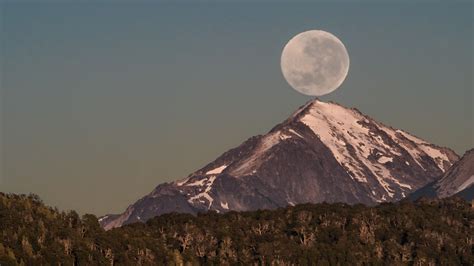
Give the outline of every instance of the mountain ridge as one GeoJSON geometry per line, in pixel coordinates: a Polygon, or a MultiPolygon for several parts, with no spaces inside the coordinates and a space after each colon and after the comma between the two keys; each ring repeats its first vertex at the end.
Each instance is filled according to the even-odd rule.
{"type": "Polygon", "coordinates": [[[410,195],[410,199],[416,199],[420,197],[432,197],[443,198],[456,195],[468,200],[474,200],[474,149],[470,149],[463,155],[461,159],[454,163],[452,167],[447,171],[438,179],[421,188],[410,195]]]}
{"type": "Polygon", "coordinates": [[[109,229],[136,221],[145,221],[159,214],[170,212],[196,213],[209,210],[224,212],[231,210],[241,211],[259,209],[269,209],[309,202],[331,202],[360,203],[371,205],[381,202],[398,200],[430,182],[443,173],[460,157],[453,150],[434,145],[404,131],[386,126],[354,108],[348,108],[333,102],[324,102],[314,99],[301,106],[291,116],[275,126],[265,134],[251,137],[238,146],[225,152],[212,161],[183,179],[158,185],[151,193],[129,206],[125,212],[118,217],[106,216],[101,218],[101,223],[104,228],[109,229]]]}

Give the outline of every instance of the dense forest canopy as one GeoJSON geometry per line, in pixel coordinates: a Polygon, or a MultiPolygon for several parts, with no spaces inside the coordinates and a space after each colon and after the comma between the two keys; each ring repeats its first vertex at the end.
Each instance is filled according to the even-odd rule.
{"type": "Polygon", "coordinates": [[[421,199],[416,202],[404,201],[396,203],[384,203],[374,207],[340,204],[306,204],[274,210],[266,210],[247,212],[232,212],[221,214],[210,212],[194,216],[187,214],[166,214],[149,220],[146,224],[138,223],[107,231],[100,227],[96,217],[88,214],[81,217],[74,211],[64,212],[45,206],[36,195],[0,194],[0,265],[106,265],[152,265],[247,264],[350,265],[372,264],[380,265],[474,265],[474,212],[470,203],[458,198],[435,200],[421,199]]]}

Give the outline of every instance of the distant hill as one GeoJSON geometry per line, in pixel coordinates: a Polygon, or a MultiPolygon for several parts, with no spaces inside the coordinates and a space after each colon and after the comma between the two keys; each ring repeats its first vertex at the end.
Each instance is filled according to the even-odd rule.
{"type": "Polygon", "coordinates": [[[420,197],[434,197],[443,198],[455,195],[470,201],[474,199],[474,149],[471,149],[464,154],[461,159],[452,166],[440,179],[435,181],[416,191],[410,195],[410,199],[416,199],[420,197]]]}
{"type": "Polygon", "coordinates": [[[304,203],[337,202],[373,205],[383,202],[396,201],[404,198],[414,191],[433,181],[445,172],[460,157],[451,150],[431,144],[402,130],[392,128],[377,121],[353,108],[348,108],[332,102],[325,102],[315,99],[295,111],[288,119],[277,125],[266,134],[252,137],[239,146],[224,153],[212,162],[179,181],[159,185],[150,193],[131,205],[120,215],[107,215],[101,218],[100,222],[103,227],[108,229],[139,221],[144,222],[153,217],[165,213],[178,212],[195,214],[199,212],[213,210],[217,212],[240,211],[263,209],[272,209],[304,203]]]}
{"type": "Polygon", "coordinates": [[[38,197],[0,193],[0,265],[196,265],[200,264],[281,265],[364,265],[474,265],[473,247],[474,243],[474,210],[468,202],[458,198],[448,198],[441,200],[422,199],[416,202],[403,201],[396,203],[383,203],[373,208],[362,205],[330,204],[306,204],[271,210],[218,214],[214,211],[196,215],[171,213],[152,218],[146,223],[137,223],[106,231],[100,227],[97,218],[92,215],[79,216],[74,212],[62,212],[44,205],[38,197]]]}

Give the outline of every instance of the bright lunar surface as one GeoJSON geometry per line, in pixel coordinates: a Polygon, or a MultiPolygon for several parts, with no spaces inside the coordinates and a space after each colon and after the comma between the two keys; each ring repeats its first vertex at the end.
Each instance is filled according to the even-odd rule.
{"type": "Polygon", "coordinates": [[[297,91],[304,94],[314,96],[319,96],[327,94],[337,89],[343,82],[348,72],[349,66],[349,57],[346,49],[342,42],[336,37],[330,33],[319,30],[310,30],[299,34],[292,38],[286,45],[283,50],[281,58],[281,67],[283,75],[289,84],[297,91]]]}

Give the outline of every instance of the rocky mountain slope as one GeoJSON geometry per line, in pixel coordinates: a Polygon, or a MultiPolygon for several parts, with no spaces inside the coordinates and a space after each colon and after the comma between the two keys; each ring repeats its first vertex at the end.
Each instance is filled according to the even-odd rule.
{"type": "Polygon", "coordinates": [[[459,158],[452,150],[433,145],[404,131],[391,128],[364,115],[356,109],[347,108],[335,103],[323,102],[315,99],[300,108],[284,122],[276,126],[266,134],[252,137],[237,147],[228,151],[201,169],[178,181],[159,185],[152,192],[128,207],[124,214],[102,217],[100,221],[102,226],[107,229],[138,221],[145,221],[157,215],[173,212],[195,213],[210,210],[218,212],[264,209],[271,209],[300,203],[335,202],[374,204],[381,202],[399,200],[415,190],[431,182],[446,171],[459,158]]]}
{"type": "Polygon", "coordinates": [[[474,200],[474,148],[465,153],[461,159],[457,162],[438,180],[429,184],[410,195],[411,199],[416,199],[422,196],[429,197],[436,197],[443,198],[455,195],[465,198],[467,200],[474,200]]]}

